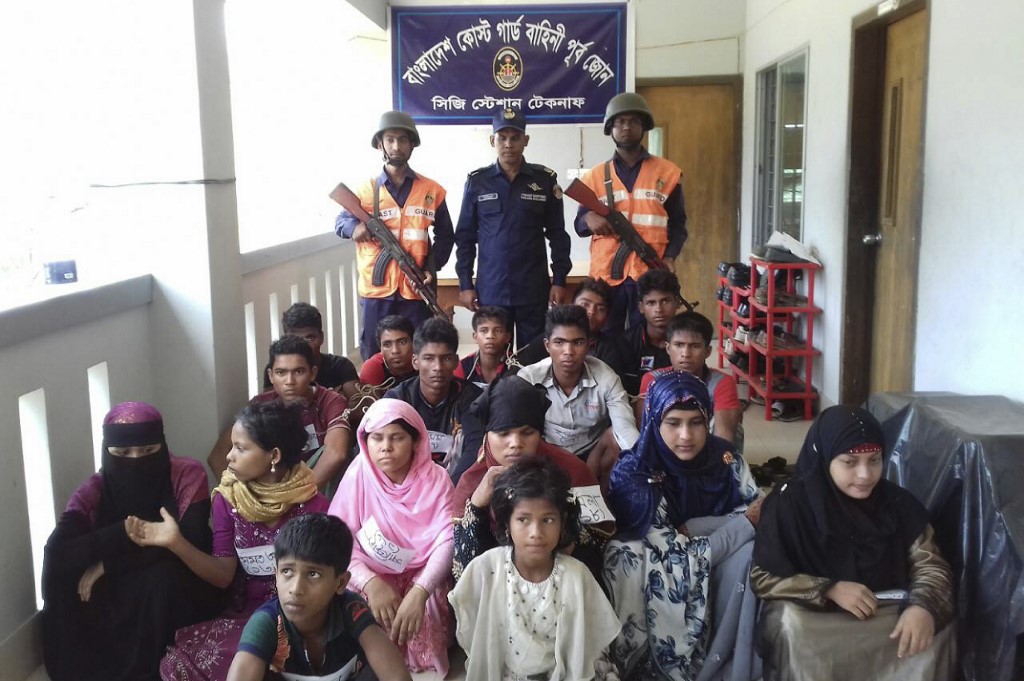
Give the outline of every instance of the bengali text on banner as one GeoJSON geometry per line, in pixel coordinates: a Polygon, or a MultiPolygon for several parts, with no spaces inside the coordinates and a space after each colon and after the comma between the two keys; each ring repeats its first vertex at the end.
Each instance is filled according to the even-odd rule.
{"type": "Polygon", "coordinates": [[[507,108],[523,109],[531,123],[601,123],[608,99],[625,90],[626,60],[626,4],[571,4],[546,6],[424,7],[392,7],[392,61],[394,106],[425,124],[489,124],[496,110],[507,108]]]}

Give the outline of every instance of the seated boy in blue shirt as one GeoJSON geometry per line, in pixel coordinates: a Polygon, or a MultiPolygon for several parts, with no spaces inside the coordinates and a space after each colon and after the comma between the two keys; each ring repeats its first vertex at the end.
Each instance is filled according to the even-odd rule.
{"type": "Polygon", "coordinates": [[[265,679],[295,678],[340,681],[355,679],[366,663],[380,681],[411,681],[411,675],[405,667],[403,655],[376,623],[366,602],[360,596],[345,590],[351,575],[348,571],[353,545],[353,536],[345,524],[337,517],[313,513],[292,518],[281,530],[275,541],[277,598],[272,599],[255,611],[246,625],[226,681],[261,681],[265,679]]]}

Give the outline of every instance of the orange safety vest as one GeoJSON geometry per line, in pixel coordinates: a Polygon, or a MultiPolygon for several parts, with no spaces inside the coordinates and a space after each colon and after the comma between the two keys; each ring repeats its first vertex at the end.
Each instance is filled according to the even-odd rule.
{"type": "MultiPolygon", "coordinates": [[[[445,199],[446,191],[437,183],[419,174],[413,181],[412,188],[404,207],[400,207],[388,191],[383,188],[377,189],[375,178],[362,185],[356,192],[364,209],[370,214],[374,214],[375,192],[378,200],[377,213],[379,218],[395,235],[404,249],[413,257],[418,265],[423,268],[430,249],[429,230],[434,221],[436,208],[445,199]]],[[[408,300],[420,300],[419,296],[394,260],[389,261],[382,277],[378,276],[378,281],[374,283],[374,269],[382,250],[381,246],[374,241],[356,243],[359,274],[358,288],[360,296],[368,298],[385,298],[398,291],[401,297],[408,300]]]]}
{"type": "MultiPolygon", "coordinates": [[[[608,206],[608,188],[605,177],[610,179],[614,208],[620,212],[631,222],[638,233],[661,257],[668,243],[668,216],[664,203],[681,180],[681,169],[675,164],[663,158],[652,156],[643,160],[633,191],[630,193],[615,172],[614,164],[609,161],[596,166],[581,180],[595,192],[601,202],[608,206]]],[[[627,278],[637,279],[650,268],[632,251],[626,260],[623,279],[611,279],[612,261],[621,243],[615,235],[600,236],[595,235],[591,237],[590,252],[590,276],[603,279],[613,286],[619,285],[627,278]]]]}

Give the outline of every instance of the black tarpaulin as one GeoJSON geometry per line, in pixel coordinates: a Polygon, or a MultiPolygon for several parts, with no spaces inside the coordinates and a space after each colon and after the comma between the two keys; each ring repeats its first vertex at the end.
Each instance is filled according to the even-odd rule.
{"type": "Polygon", "coordinates": [[[957,596],[958,647],[963,676],[970,681],[1008,681],[1015,678],[1017,637],[1024,632],[1024,429],[1024,404],[999,396],[967,396],[944,393],[883,393],[870,396],[866,407],[882,422],[887,446],[893,453],[886,476],[915,494],[929,509],[940,547],[952,565],[957,596]]]}

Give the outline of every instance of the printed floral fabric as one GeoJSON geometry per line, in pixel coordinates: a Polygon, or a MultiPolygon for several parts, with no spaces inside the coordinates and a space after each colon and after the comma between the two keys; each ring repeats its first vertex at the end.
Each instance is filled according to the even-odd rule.
{"type": "Polygon", "coordinates": [[[665,678],[682,681],[695,679],[702,666],[709,633],[708,610],[710,571],[709,541],[707,537],[688,537],[671,527],[667,519],[666,501],[662,500],[657,509],[653,524],[642,539],[631,541],[611,540],[605,550],[605,579],[622,626],[621,632],[613,646],[613,659],[626,678],[649,678],[641,669],[660,670],[665,678]]]}

